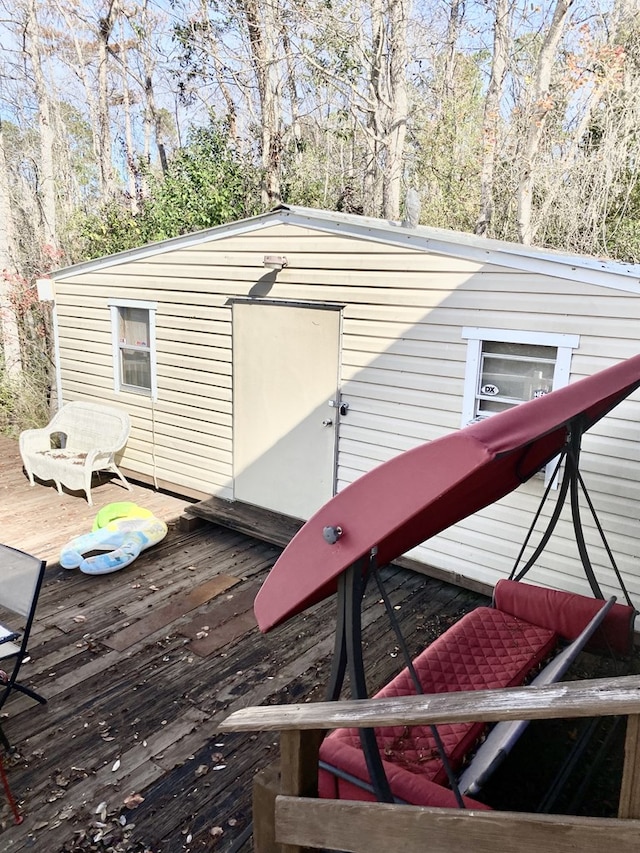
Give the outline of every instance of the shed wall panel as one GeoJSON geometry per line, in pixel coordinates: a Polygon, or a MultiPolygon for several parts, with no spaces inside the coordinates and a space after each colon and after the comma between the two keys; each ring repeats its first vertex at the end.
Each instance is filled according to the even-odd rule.
{"type": "MultiPolygon", "coordinates": [[[[286,224],[231,236],[64,278],[56,284],[64,399],[92,396],[126,405],[133,418],[133,434],[122,461],[128,469],[172,483],[231,498],[233,386],[231,300],[240,297],[343,305],[341,392],[351,407],[339,425],[337,486],[339,490],[384,460],[460,427],[467,344],[462,337],[463,326],[580,335],[580,344],[570,363],[572,381],[636,353],[640,305],[636,294],[493,263],[485,263],[286,224]],[[158,399],[154,404],[142,395],[114,393],[108,301],[119,297],[156,302],[158,399]],[[276,275],[263,267],[264,254],[286,254],[289,265],[276,275]]],[[[586,439],[582,470],[593,482],[591,497],[598,509],[601,504],[612,531],[611,550],[621,552],[636,587],[640,587],[639,543],[633,524],[640,511],[640,398],[636,395],[586,439]]],[[[545,486],[539,477],[495,507],[488,508],[415,550],[416,558],[457,574],[492,584],[508,570],[511,556],[545,486]]],[[[569,526],[561,525],[558,542],[542,557],[536,579],[583,590],[575,557],[570,556],[573,539],[569,526]]],[[[585,517],[588,538],[593,538],[593,523],[585,517]]]]}

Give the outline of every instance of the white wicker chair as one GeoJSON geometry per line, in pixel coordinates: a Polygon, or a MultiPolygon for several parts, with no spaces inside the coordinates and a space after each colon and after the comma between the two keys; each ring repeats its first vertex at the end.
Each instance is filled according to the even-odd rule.
{"type": "Polygon", "coordinates": [[[44,481],[53,480],[61,494],[63,485],[72,490],[83,490],[86,494],[88,503],[92,506],[91,489],[91,479],[94,471],[110,471],[115,473],[127,489],[132,489],[115,463],[115,455],[126,443],[130,429],[130,421],[127,413],[119,408],[97,403],[78,401],[66,404],[44,428],[27,430],[21,433],[19,443],[24,466],[32,487],[34,483],[34,476],[44,481]],[[57,434],[62,436],[61,447],[55,447],[52,438],[57,434]]]}

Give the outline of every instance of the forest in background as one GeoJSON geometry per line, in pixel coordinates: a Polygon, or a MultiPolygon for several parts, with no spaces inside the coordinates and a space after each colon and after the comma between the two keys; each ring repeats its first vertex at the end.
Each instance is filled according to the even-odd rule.
{"type": "Polygon", "coordinates": [[[0,427],[43,419],[50,368],[48,313],[37,303],[35,280],[55,268],[252,215],[284,202],[396,219],[405,215],[403,198],[419,199],[420,223],[630,262],[640,262],[640,196],[637,153],[640,118],[640,0],[292,0],[0,0],[0,333],[0,427]]]}

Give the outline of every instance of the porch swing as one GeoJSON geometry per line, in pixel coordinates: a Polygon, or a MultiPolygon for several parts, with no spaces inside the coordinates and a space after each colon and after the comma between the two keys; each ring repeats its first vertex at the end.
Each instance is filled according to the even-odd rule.
{"type": "MultiPolygon", "coordinates": [[[[337,619],[335,645],[327,699],[338,700],[347,671],[353,699],[368,698],[361,640],[361,604],[367,582],[374,579],[393,623],[393,610],[383,588],[379,569],[410,549],[512,491],[557,458],[557,464],[509,578],[497,582],[491,606],[473,609],[412,660],[396,624],[398,640],[407,667],[373,697],[379,698],[513,687],[524,684],[549,685],[559,681],[584,648],[607,648],[622,656],[631,652],[635,610],[578,467],[583,434],[640,385],[640,355],[594,375],[396,457],[360,478],[332,499],[308,521],[283,552],[257,596],[254,609],[260,629],[265,632],[337,590],[337,619]],[[568,499],[579,557],[593,596],[544,588],[523,582],[552,536],[568,499]],[[579,509],[582,492],[625,602],[604,596],[588,553],[579,509]],[[551,481],[563,470],[556,502],[545,531],[525,564],[520,566],[551,490],[551,481]]],[[[318,782],[320,797],[484,810],[490,807],[473,799],[527,726],[527,721],[498,722],[476,750],[488,727],[478,722],[333,730],[321,744],[318,782]]]]}

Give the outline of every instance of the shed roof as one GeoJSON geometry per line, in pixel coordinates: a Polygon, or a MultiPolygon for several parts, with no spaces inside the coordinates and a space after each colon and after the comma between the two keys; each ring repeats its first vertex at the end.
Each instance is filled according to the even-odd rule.
{"type": "Polygon", "coordinates": [[[587,256],[575,255],[505,241],[490,239],[463,232],[426,226],[405,227],[400,222],[297,206],[282,205],[264,214],[158,242],[57,270],[52,273],[52,279],[59,280],[176,250],[256,231],[278,224],[286,223],[350,237],[478,262],[502,266],[527,272],[539,273],[634,293],[640,292],[640,266],[587,256]]]}

